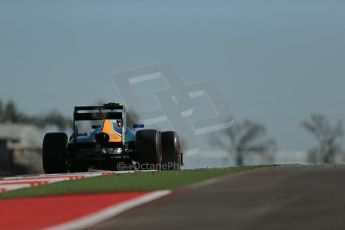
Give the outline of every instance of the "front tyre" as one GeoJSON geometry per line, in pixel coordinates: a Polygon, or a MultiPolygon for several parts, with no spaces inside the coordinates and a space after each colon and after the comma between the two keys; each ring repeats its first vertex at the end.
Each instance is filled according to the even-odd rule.
{"type": "Polygon", "coordinates": [[[66,134],[57,132],[55,133],[47,133],[44,138],[43,143],[42,159],[44,172],[48,174],[53,173],[63,173],[67,172],[67,166],[66,162],[67,154],[67,146],[68,138],[66,134]]]}

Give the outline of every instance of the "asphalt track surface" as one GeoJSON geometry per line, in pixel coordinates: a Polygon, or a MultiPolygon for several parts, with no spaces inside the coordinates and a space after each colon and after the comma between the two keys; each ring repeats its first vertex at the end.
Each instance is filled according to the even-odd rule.
{"type": "Polygon", "coordinates": [[[173,229],[236,229],[262,229],[266,230],[289,229],[322,230],[345,229],[345,166],[284,166],[268,168],[263,168],[227,176],[177,191],[173,194],[153,202],[133,209],[93,227],[92,229],[162,229],[166,230],[173,229]]]}

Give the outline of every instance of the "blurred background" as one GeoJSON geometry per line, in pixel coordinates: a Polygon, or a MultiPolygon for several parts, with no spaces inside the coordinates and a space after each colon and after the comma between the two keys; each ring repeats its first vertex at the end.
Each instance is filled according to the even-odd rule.
{"type": "MultiPolygon", "coordinates": [[[[221,114],[233,122],[233,126],[197,137],[193,144],[199,146],[199,151],[185,155],[186,167],[209,167],[248,164],[305,163],[341,163],[345,161],[344,144],[344,129],[342,121],[345,117],[345,99],[343,91],[345,80],[345,2],[341,0],[288,0],[284,1],[268,0],[222,0],[156,1],[152,0],[138,1],[90,1],[86,0],[64,1],[35,1],[0,0],[0,173],[4,175],[41,172],[41,144],[45,132],[59,130],[70,132],[72,113],[74,105],[89,105],[112,101],[126,103],[114,85],[114,76],[123,70],[160,63],[170,64],[183,86],[203,80],[215,85],[229,114],[221,114]]],[[[188,135],[182,135],[184,148],[188,150],[190,141],[188,135]]],[[[139,88],[144,92],[154,90],[158,85],[139,88]]],[[[133,117],[140,120],[141,111],[132,110],[133,117]]],[[[142,102],[144,108],[152,106],[152,102],[142,102]]]]}

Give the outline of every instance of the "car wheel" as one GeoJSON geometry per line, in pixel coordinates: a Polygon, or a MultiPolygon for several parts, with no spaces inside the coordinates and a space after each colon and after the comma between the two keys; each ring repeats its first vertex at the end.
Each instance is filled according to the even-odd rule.
{"type": "Polygon", "coordinates": [[[160,140],[160,133],[156,130],[140,130],[136,132],[136,139],[135,148],[134,161],[135,161],[139,163],[139,169],[157,169],[157,168],[160,163],[162,158],[160,140]]]}
{"type": "Polygon", "coordinates": [[[161,169],[164,170],[179,170],[181,165],[180,158],[180,147],[179,138],[176,132],[172,131],[161,132],[162,157],[161,169]]]}
{"type": "Polygon", "coordinates": [[[49,174],[50,173],[63,173],[67,172],[66,158],[67,156],[67,146],[68,138],[66,134],[64,133],[47,133],[44,138],[43,143],[42,160],[44,172],[49,174]]]}
{"type": "Polygon", "coordinates": [[[81,164],[76,164],[69,167],[69,172],[87,172],[89,171],[89,167],[81,164]]]}

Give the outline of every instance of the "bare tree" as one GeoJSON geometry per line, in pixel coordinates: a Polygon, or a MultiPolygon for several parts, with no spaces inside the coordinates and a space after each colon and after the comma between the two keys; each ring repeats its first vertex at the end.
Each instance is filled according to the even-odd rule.
{"type": "Polygon", "coordinates": [[[14,123],[19,122],[21,117],[17,109],[17,107],[14,101],[9,101],[5,106],[3,110],[4,110],[3,112],[4,120],[7,121],[14,123]]]}
{"type": "Polygon", "coordinates": [[[40,128],[44,128],[48,125],[54,125],[60,129],[60,130],[64,130],[69,127],[72,127],[72,120],[63,116],[60,112],[56,111],[52,111],[45,115],[35,115],[37,116],[28,115],[18,110],[16,103],[14,101],[10,101],[3,105],[0,101],[0,122],[7,122],[23,124],[31,124],[36,126],[40,128]]]}
{"type": "Polygon", "coordinates": [[[51,111],[51,112],[44,116],[43,120],[41,121],[44,125],[44,126],[48,124],[53,125],[54,125],[61,130],[65,130],[72,127],[72,120],[66,118],[59,112],[55,110],[56,111],[51,111]]]}
{"type": "Polygon", "coordinates": [[[326,116],[318,114],[314,114],[309,121],[304,121],[302,124],[305,129],[315,137],[318,142],[318,146],[315,147],[309,151],[309,161],[313,163],[334,163],[335,158],[336,154],[343,153],[341,145],[338,141],[344,134],[344,130],[343,126],[342,121],[338,121],[336,125],[333,128],[330,124],[326,116]]]}
{"type": "MultiPolygon", "coordinates": [[[[274,140],[265,138],[266,132],[265,127],[261,124],[257,123],[247,120],[246,120],[241,123],[236,124],[232,127],[224,132],[229,137],[230,141],[230,152],[235,154],[236,161],[236,165],[243,165],[244,161],[245,155],[249,153],[254,153],[262,155],[266,157],[269,155],[267,154],[276,150],[276,144],[274,140]]],[[[222,145],[224,146],[224,143],[221,142],[219,138],[217,138],[212,140],[213,144],[222,145]]]]}

